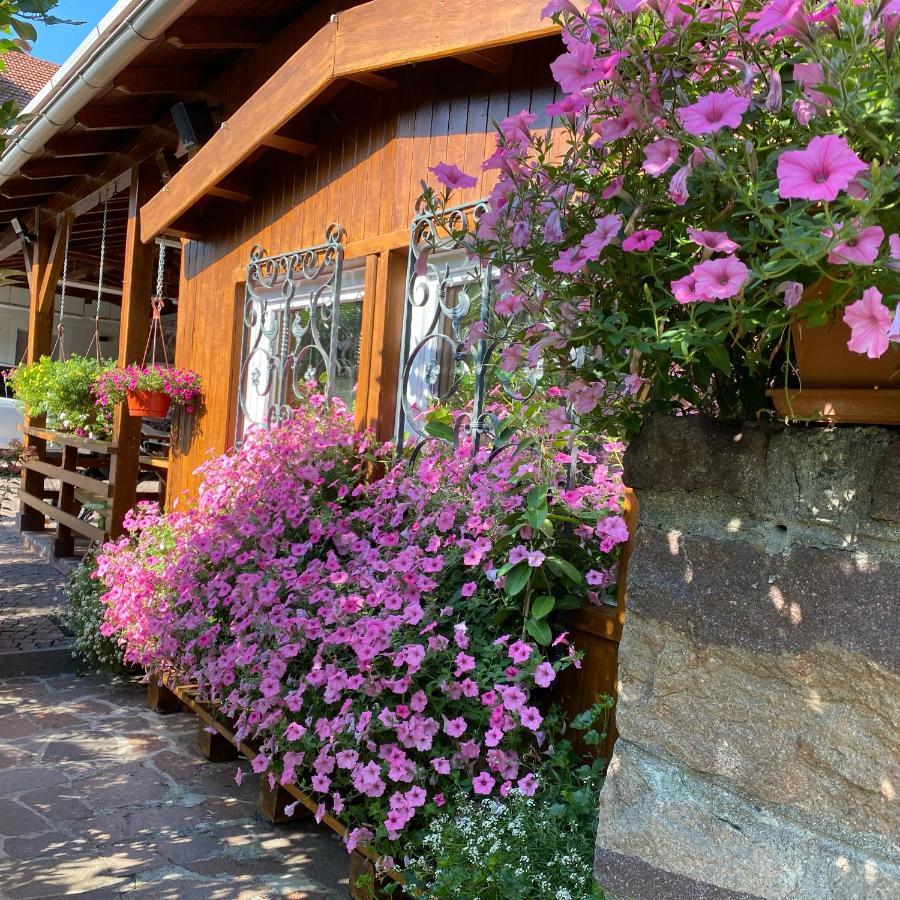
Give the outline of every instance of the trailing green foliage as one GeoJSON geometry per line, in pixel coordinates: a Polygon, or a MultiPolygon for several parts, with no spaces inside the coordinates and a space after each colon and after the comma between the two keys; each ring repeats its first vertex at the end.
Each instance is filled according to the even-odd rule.
{"type": "Polygon", "coordinates": [[[96,558],[90,553],[85,559],[69,576],[65,589],[67,603],[66,624],[75,634],[74,655],[87,671],[109,671],[120,673],[126,670],[122,657],[122,651],[115,637],[105,637],[101,632],[105,609],[101,599],[105,589],[103,583],[96,578],[96,558]]]}
{"type": "Polygon", "coordinates": [[[8,375],[8,381],[15,395],[29,416],[46,415],[48,428],[68,431],[94,438],[102,439],[111,433],[113,409],[112,405],[98,404],[91,390],[100,375],[115,366],[112,360],[99,361],[89,357],[73,355],[63,361],[44,356],[37,362],[20,366],[8,375]]]}
{"type": "MultiPolygon", "coordinates": [[[[525,796],[513,788],[505,798],[449,797],[446,806],[431,819],[423,837],[421,854],[413,860],[405,874],[409,891],[416,897],[437,900],[577,900],[605,897],[593,877],[593,859],[597,825],[597,801],[603,779],[604,761],[598,759],[588,764],[578,758],[568,741],[562,741],[541,768],[538,792],[532,797],[525,796]]],[[[574,720],[571,727],[586,730],[585,743],[598,744],[605,736],[597,728],[605,729],[613,699],[607,698],[574,720]]]]}

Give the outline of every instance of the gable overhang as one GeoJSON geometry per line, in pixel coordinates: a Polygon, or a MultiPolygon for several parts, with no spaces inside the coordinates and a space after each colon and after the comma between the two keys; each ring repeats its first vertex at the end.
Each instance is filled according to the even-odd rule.
{"type": "Polygon", "coordinates": [[[431,0],[425,15],[421,5],[409,0],[373,0],[337,14],[302,46],[238,109],[197,153],[141,210],[141,239],[147,243],[175,223],[286,124],[336,82],[388,69],[521,43],[558,34],[560,30],[552,21],[540,19],[539,5],[533,0],[431,0]]]}

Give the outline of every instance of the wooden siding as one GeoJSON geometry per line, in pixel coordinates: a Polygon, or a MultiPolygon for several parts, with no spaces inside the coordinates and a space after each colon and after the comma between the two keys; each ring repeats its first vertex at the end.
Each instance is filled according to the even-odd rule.
{"type": "MultiPolygon", "coordinates": [[[[488,194],[496,173],[481,173],[480,164],[493,148],[492,122],[528,107],[539,112],[555,96],[548,65],[561,49],[555,38],[515,47],[510,72],[495,76],[455,61],[431,63],[400,71],[396,92],[379,93],[358,85],[348,85],[329,103],[318,108],[310,124],[319,148],[306,159],[271,153],[246,167],[255,200],[245,205],[210,199],[192,212],[202,225],[203,239],[185,243],[178,319],[177,364],[197,370],[204,381],[205,409],[194,417],[191,435],[181,435],[174,451],[169,492],[170,502],[187,502],[201,480],[193,470],[210,456],[225,451],[231,441],[237,379],[236,359],[241,338],[235,317],[244,289],[235,274],[245,266],[252,247],[258,243],[269,253],[283,252],[321,242],[328,224],[336,221],[346,228],[351,247],[365,241],[366,253],[384,250],[384,265],[367,264],[366,307],[388,294],[390,286],[373,284],[388,271],[387,254],[407,229],[428,168],[442,161],[458,162],[468,173],[479,174],[479,186],[458,196],[462,202],[488,194]]],[[[368,379],[368,363],[376,355],[386,368],[377,391],[368,384],[365,397],[391,395],[396,379],[396,357],[364,338],[359,380],[368,379]]],[[[380,321],[376,310],[365,308],[363,321],[389,335],[400,323],[380,321]]],[[[361,420],[375,424],[385,408],[373,414],[371,406],[361,412],[361,420]]],[[[539,119],[535,128],[546,128],[549,121],[539,119]]],[[[393,316],[399,316],[399,303],[392,303],[393,316]]]]}

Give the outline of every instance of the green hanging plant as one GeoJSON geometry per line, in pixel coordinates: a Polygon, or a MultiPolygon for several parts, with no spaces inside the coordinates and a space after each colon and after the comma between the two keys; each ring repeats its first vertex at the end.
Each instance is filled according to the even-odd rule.
{"type": "Polygon", "coordinates": [[[98,404],[92,392],[92,387],[101,375],[115,366],[113,360],[98,360],[88,357],[73,355],[64,360],[57,360],[43,355],[39,361],[21,366],[10,372],[7,378],[15,396],[28,416],[46,416],[47,428],[69,432],[96,439],[107,439],[112,433],[113,408],[112,404],[98,404]]]}

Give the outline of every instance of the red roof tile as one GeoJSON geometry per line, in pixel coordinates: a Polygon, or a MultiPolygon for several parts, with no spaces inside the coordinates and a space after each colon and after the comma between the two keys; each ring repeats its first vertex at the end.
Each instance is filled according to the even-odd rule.
{"type": "Polygon", "coordinates": [[[32,56],[26,53],[10,52],[2,56],[3,69],[0,73],[0,102],[12,99],[23,109],[49,80],[59,67],[58,65],[32,56]]]}

